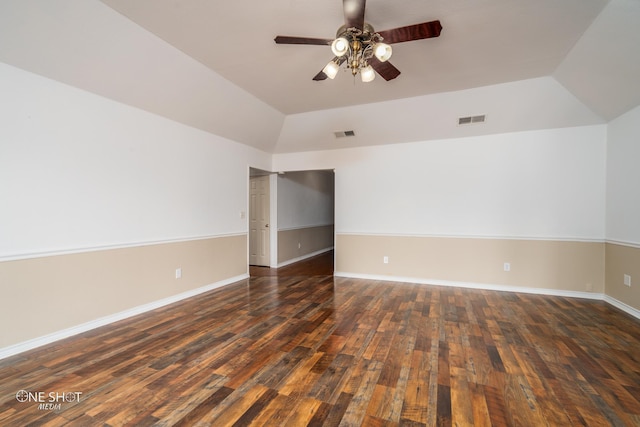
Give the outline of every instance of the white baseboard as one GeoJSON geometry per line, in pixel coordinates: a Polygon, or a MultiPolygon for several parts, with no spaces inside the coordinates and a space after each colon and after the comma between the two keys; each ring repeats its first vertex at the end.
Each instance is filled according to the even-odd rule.
{"type": "Polygon", "coordinates": [[[276,268],[284,267],[285,266],[316,256],[325,253],[334,249],[333,245],[332,247],[322,249],[293,259],[288,260],[278,264],[276,268]]]}
{"type": "Polygon", "coordinates": [[[640,310],[634,308],[608,295],[604,295],[604,301],[625,312],[636,318],[640,319],[640,310]]]}
{"type": "Polygon", "coordinates": [[[6,358],[38,347],[94,329],[118,321],[156,309],[200,294],[218,288],[249,278],[248,274],[238,275],[218,282],[145,304],[117,313],[97,319],[43,336],[6,347],[0,349],[0,359],[6,358]]]}
{"type": "Polygon", "coordinates": [[[585,292],[553,289],[520,287],[502,285],[479,283],[470,283],[440,280],[422,279],[417,278],[377,275],[371,275],[336,271],[334,275],[338,277],[353,278],[411,283],[446,286],[499,291],[518,292],[545,295],[598,300],[604,301],[640,320],[640,310],[634,308],[608,295],[601,293],[585,292]]]}
{"type": "Polygon", "coordinates": [[[541,288],[519,287],[515,286],[481,283],[452,281],[432,279],[425,279],[409,277],[390,276],[380,275],[372,275],[344,272],[335,272],[334,275],[340,277],[387,281],[412,283],[453,287],[459,287],[475,289],[525,293],[546,295],[603,300],[605,294],[598,293],[541,288]]]}

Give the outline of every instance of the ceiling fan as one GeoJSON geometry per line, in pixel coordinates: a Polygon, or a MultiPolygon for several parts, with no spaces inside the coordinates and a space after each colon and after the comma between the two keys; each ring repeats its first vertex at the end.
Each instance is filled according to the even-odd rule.
{"type": "Polygon", "coordinates": [[[327,39],[285,36],[277,36],[274,40],[276,44],[330,45],[335,57],[312,79],[318,81],[336,77],[341,65],[346,62],[346,66],[354,76],[360,73],[363,82],[373,81],[376,72],[388,81],[397,77],[401,72],[388,61],[392,53],[391,44],[436,37],[440,35],[442,27],[438,20],[382,31],[376,32],[372,26],[364,20],[366,0],[343,0],[345,23],[337,31],[335,39],[327,39]]]}

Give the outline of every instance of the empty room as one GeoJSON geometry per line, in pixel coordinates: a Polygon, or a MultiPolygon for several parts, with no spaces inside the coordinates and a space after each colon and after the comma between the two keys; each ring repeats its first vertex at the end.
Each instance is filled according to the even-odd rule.
{"type": "Polygon", "coordinates": [[[222,2],[215,0],[7,0],[0,2],[0,420],[1,426],[281,426],[640,426],[640,38],[640,0],[368,0],[222,2]]]}

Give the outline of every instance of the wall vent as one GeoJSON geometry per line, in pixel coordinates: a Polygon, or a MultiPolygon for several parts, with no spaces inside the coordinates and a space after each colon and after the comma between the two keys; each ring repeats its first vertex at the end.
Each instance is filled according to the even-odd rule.
{"type": "Polygon", "coordinates": [[[464,125],[476,123],[484,123],[486,119],[486,115],[477,115],[475,116],[461,117],[457,120],[459,125],[464,125]]]}
{"type": "Polygon", "coordinates": [[[336,138],[351,137],[355,136],[355,132],[353,130],[349,130],[347,131],[340,131],[334,132],[334,134],[336,138]]]}

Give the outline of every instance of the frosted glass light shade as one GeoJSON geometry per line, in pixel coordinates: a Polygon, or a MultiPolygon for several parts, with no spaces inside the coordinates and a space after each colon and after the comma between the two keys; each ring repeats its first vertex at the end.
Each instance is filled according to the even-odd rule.
{"type": "Polygon", "coordinates": [[[347,52],[349,47],[349,43],[347,39],[343,37],[339,37],[333,41],[331,45],[331,49],[334,54],[334,55],[339,57],[344,56],[347,52]]]}
{"type": "Polygon", "coordinates": [[[339,65],[333,61],[331,61],[324,67],[323,71],[330,79],[334,79],[336,76],[339,69],[339,65]]]}
{"type": "Polygon", "coordinates": [[[361,69],[360,73],[362,82],[370,82],[374,80],[375,78],[375,73],[373,69],[369,64],[368,66],[361,69]]]}
{"type": "Polygon", "coordinates": [[[377,43],[374,50],[374,54],[381,62],[385,62],[386,61],[391,57],[392,53],[392,49],[390,45],[383,43],[377,43]]]}

